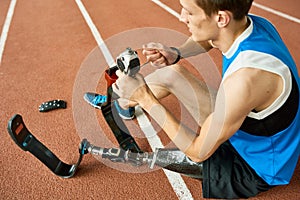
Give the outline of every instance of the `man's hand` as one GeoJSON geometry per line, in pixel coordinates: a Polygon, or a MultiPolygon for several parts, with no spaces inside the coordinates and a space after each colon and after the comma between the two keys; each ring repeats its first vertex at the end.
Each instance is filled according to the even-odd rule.
{"type": "Polygon", "coordinates": [[[169,47],[163,45],[159,43],[149,43],[145,45],[143,45],[143,49],[142,53],[146,56],[147,60],[151,62],[151,64],[157,67],[163,67],[171,65],[177,60],[178,54],[177,52],[169,47]]]}
{"type": "Polygon", "coordinates": [[[123,108],[135,106],[137,104],[142,104],[147,102],[147,96],[152,95],[153,95],[151,91],[148,87],[145,81],[143,76],[141,74],[137,73],[134,77],[126,75],[119,70],[117,70],[116,74],[118,77],[117,81],[112,85],[113,91],[119,96],[121,101],[118,102],[122,104],[121,107],[124,107],[123,108]]]}

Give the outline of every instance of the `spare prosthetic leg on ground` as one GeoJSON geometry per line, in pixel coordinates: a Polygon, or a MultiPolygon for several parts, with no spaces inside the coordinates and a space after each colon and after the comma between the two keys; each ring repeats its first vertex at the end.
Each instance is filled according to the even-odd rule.
{"type": "MultiPolygon", "coordinates": [[[[83,152],[82,149],[84,150],[86,149],[82,146],[79,147],[79,157],[76,163],[71,165],[67,164],[62,161],[51,151],[42,143],[35,137],[33,135],[27,128],[21,116],[17,114],[10,119],[8,123],[8,131],[10,135],[17,145],[24,151],[28,151],[37,158],[52,171],[55,175],[65,178],[73,177],[75,173],[82,160],[83,156],[86,152],[83,152]]],[[[80,143],[83,144],[85,143],[80,143]]]]}
{"type": "Polygon", "coordinates": [[[202,163],[197,163],[190,160],[184,153],[177,149],[157,149],[153,153],[143,152],[130,134],[124,123],[118,114],[113,114],[115,112],[112,102],[118,98],[117,96],[113,94],[111,85],[116,81],[117,77],[115,73],[117,69],[130,76],[134,76],[139,70],[141,66],[136,52],[129,48],[127,48],[117,59],[117,66],[107,69],[105,75],[107,83],[107,101],[101,107],[102,114],[115,136],[121,148],[104,148],[95,146],[85,139],[83,139],[79,146],[79,159],[74,165],[67,164],[62,161],[50,150],[35,137],[33,135],[26,127],[21,115],[15,115],[9,120],[8,127],[9,134],[18,146],[25,151],[28,151],[37,158],[55,174],[64,178],[68,178],[73,176],[78,168],[84,155],[87,154],[97,155],[104,159],[108,159],[114,162],[128,163],[136,166],[147,165],[151,168],[157,166],[198,179],[202,179],[202,163]]]}

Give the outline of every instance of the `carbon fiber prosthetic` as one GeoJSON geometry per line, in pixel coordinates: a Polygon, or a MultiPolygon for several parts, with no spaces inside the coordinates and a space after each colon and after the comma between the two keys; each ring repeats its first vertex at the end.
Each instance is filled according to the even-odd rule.
{"type": "Polygon", "coordinates": [[[180,173],[187,176],[198,179],[202,179],[203,177],[202,173],[203,165],[202,163],[198,163],[193,161],[186,156],[183,152],[178,149],[169,149],[157,148],[152,157],[152,162],[150,166],[151,168],[154,164],[168,170],[180,173]]]}
{"type": "Polygon", "coordinates": [[[203,166],[202,163],[198,163],[191,160],[181,151],[178,149],[170,149],[158,148],[153,152],[142,152],[136,153],[129,150],[125,150],[118,148],[103,148],[92,145],[86,141],[86,153],[91,153],[91,154],[100,156],[103,158],[111,160],[113,162],[118,162],[127,163],[131,164],[135,166],[139,166],[147,164],[152,169],[155,165],[171,171],[175,172],[194,178],[199,179],[203,179],[202,170],[203,166]]]}

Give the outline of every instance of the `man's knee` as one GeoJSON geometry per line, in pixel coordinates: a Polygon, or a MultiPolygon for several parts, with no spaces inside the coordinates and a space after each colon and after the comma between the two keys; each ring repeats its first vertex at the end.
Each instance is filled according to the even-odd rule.
{"type": "Polygon", "coordinates": [[[175,82],[175,80],[179,80],[179,78],[182,78],[183,72],[184,74],[186,70],[181,66],[177,64],[169,66],[160,69],[156,71],[158,79],[161,83],[168,87],[171,87],[175,82]]]}

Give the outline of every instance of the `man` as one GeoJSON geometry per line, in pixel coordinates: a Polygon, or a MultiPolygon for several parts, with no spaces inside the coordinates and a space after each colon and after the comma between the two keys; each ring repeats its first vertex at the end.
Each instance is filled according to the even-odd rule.
{"type": "Polygon", "coordinates": [[[141,74],[131,77],[125,75],[118,71],[119,78],[112,88],[123,100],[118,101],[121,107],[131,107],[138,104],[157,122],[180,150],[194,162],[203,162],[203,196],[209,198],[231,198],[250,197],[277,185],[288,184],[291,178],[299,157],[300,124],[299,91],[299,78],[296,66],[288,51],[274,27],[266,20],[257,16],[247,15],[253,0],[179,0],[182,6],[181,19],[189,29],[191,36],[180,48],[170,48],[158,43],[151,43],[144,46],[143,53],[152,64],[158,68],[155,72],[144,78],[141,74]],[[176,64],[181,57],[188,57],[208,51],[213,48],[219,49],[223,53],[222,81],[215,97],[210,89],[201,81],[196,78],[181,65],[176,64]],[[200,135],[183,125],[161,104],[159,100],[173,93],[184,105],[201,127],[200,135]]]}

